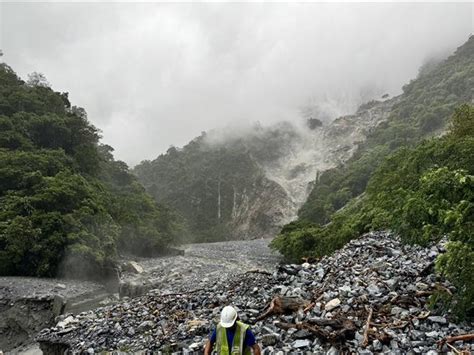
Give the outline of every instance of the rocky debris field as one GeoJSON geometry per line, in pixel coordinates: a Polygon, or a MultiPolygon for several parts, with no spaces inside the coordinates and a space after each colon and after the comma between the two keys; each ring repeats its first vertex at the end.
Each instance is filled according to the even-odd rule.
{"type": "Polygon", "coordinates": [[[105,291],[103,286],[95,282],[59,279],[51,279],[27,277],[0,277],[0,300],[7,299],[11,301],[27,298],[40,300],[43,299],[48,299],[57,295],[59,295],[65,298],[73,298],[84,294],[96,292],[101,292],[105,291]]]}
{"type": "MultiPolygon", "coordinates": [[[[132,262],[144,271],[136,272],[123,271],[120,287],[120,296],[134,297],[142,295],[152,289],[159,289],[163,293],[170,293],[189,290],[190,287],[206,287],[215,283],[223,283],[231,275],[237,274],[254,269],[273,271],[281,259],[280,255],[271,251],[268,246],[270,239],[255,239],[257,240],[232,241],[211,243],[191,244],[183,246],[184,255],[171,257],[153,258],[135,258],[132,262]]],[[[123,270],[130,270],[130,267],[122,267],[123,270]]]]}
{"type": "Polygon", "coordinates": [[[449,337],[473,333],[473,323],[454,323],[450,313],[439,314],[427,308],[428,297],[435,292],[453,292],[450,284],[436,276],[433,269],[434,258],[443,250],[443,243],[426,248],[402,245],[398,239],[387,233],[370,233],[352,241],[332,256],[324,258],[315,264],[281,265],[274,271],[249,270],[231,275],[219,282],[189,282],[177,291],[171,292],[156,289],[143,296],[72,316],[62,315],[55,327],[43,330],[37,338],[44,352],[67,349],[91,353],[116,350],[133,351],[142,350],[170,352],[201,352],[208,335],[217,321],[222,307],[230,303],[238,308],[241,319],[251,324],[264,353],[305,352],[336,354],[340,352],[414,354],[435,354],[439,352],[474,351],[473,340],[441,342],[449,337]]]}
{"type": "Polygon", "coordinates": [[[219,243],[191,244],[183,246],[185,255],[150,258],[138,258],[122,261],[122,276],[119,287],[115,290],[98,283],[78,280],[33,278],[29,277],[0,277],[0,351],[18,353],[34,345],[33,340],[38,331],[55,324],[55,317],[64,313],[76,314],[100,306],[117,302],[118,291],[122,296],[140,296],[152,289],[159,289],[163,292],[186,290],[192,285],[207,284],[221,282],[230,275],[254,268],[271,271],[280,260],[280,256],[272,252],[268,247],[269,240],[260,239],[249,241],[231,241],[219,243]]]}

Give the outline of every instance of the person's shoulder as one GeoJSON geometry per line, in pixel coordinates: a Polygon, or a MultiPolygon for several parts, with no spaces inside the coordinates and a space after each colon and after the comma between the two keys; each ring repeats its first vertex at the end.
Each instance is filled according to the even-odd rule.
{"type": "Polygon", "coordinates": [[[252,336],[253,337],[255,336],[251,328],[250,327],[246,329],[246,335],[252,336]]]}
{"type": "Polygon", "coordinates": [[[209,338],[212,341],[210,342],[215,342],[217,337],[217,328],[214,328],[211,332],[209,338]]]}
{"type": "Polygon", "coordinates": [[[250,328],[247,328],[246,331],[245,338],[245,342],[246,346],[252,347],[252,346],[256,344],[256,340],[255,336],[250,328]]]}

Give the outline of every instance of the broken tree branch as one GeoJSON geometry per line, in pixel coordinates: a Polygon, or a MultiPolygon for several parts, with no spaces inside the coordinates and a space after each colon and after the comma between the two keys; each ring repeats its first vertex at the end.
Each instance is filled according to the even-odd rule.
{"type": "Polygon", "coordinates": [[[364,332],[362,346],[365,347],[367,346],[369,342],[368,335],[370,327],[371,317],[372,319],[373,310],[374,309],[370,308],[368,315],[364,332]]]}
{"type": "Polygon", "coordinates": [[[449,344],[458,341],[470,341],[474,340],[474,333],[468,333],[470,334],[466,334],[455,336],[453,336],[447,337],[439,341],[438,344],[439,347],[442,348],[444,344],[449,344]]]}
{"type": "Polygon", "coordinates": [[[289,330],[287,329],[294,328],[300,330],[306,330],[317,336],[319,338],[325,341],[331,340],[330,339],[330,333],[324,330],[319,328],[316,326],[312,326],[306,323],[298,323],[296,324],[292,323],[278,322],[274,324],[281,329],[289,330]]]}
{"type": "Polygon", "coordinates": [[[332,331],[329,331],[320,327],[313,322],[310,324],[307,322],[297,323],[293,323],[277,322],[275,325],[280,328],[287,330],[291,328],[308,331],[322,340],[328,342],[334,343],[338,342],[343,343],[349,339],[353,339],[356,329],[356,327],[353,321],[348,319],[341,320],[332,322],[332,320],[327,320],[327,323],[322,320],[321,325],[324,326],[329,326],[336,330],[332,331]]]}
{"type": "Polygon", "coordinates": [[[315,303],[313,302],[309,304],[303,311],[305,313],[312,309],[313,307],[314,309],[315,303]]]}
{"type": "Polygon", "coordinates": [[[461,352],[453,346],[448,343],[446,345],[450,348],[457,354],[461,354],[461,352]]]}

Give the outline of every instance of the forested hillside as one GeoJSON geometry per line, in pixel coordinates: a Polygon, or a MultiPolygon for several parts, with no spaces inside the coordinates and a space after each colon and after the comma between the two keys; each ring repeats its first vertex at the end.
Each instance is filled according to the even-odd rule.
{"type": "Polygon", "coordinates": [[[282,155],[281,150],[285,150],[292,135],[297,135],[290,127],[285,126],[269,131],[261,129],[261,133],[249,139],[231,138],[226,142],[211,142],[205,133],[180,149],[173,147],[154,161],[145,161],[135,167],[134,171],[147,189],[158,201],[168,204],[181,212],[188,222],[189,232],[188,240],[199,241],[210,241],[232,239],[245,239],[271,235],[278,231],[275,227],[280,219],[289,220],[285,207],[293,203],[281,186],[267,178],[259,161],[273,161],[282,155]]]}
{"type": "Polygon", "coordinates": [[[140,255],[157,254],[163,252],[169,244],[176,242],[180,226],[177,217],[169,209],[157,205],[129,171],[125,163],[114,160],[111,147],[101,144],[99,131],[89,123],[85,110],[71,105],[67,93],[54,92],[41,74],[34,74],[24,83],[7,64],[0,64],[0,275],[56,276],[61,274],[69,276],[101,278],[111,268],[118,253],[130,253],[140,255]]]}
{"type": "Polygon", "coordinates": [[[324,126],[316,118],[312,118],[300,125],[288,122],[281,122],[266,126],[256,124],[251,127],[223,128],[204,133],[182,148],[172,148],[152,161],[144,161],[134,168],[134,172],[150,194],[159,202],[171,206],[181,213],[187,222],[189,232],[187,238],[191,241],[210,241],[234,239],[251,239],[275,236],[282,226],[295,218],[298,209],[306,199],[311,183],[318,172],[332,167],[351,156],[357,143],[364,140],[368,132],[385,119],[398,98],[374,103],[353,115],[342,117],[324,126]]]}
{"type": "Polygon", "coordinates": [[[395,104],[387,122],[380,125],[371,133],[365,143],[360,145],[355,155],[344,164],[321,174],[304,206],[300,210],[298,220],[285,226],[271,245],[295,261],[304,256],[320,257],[341,247],[348,241],[369,230],[391,229],[399,233],[405,242],[426,244],[447,235],[449,239],[448,252],[437,260],[437,268],[459,288],[454,302],[461,316],[472,316],[474,295],[471,279],[474,272],[474,129],[474,108],[468,104],[473,102],[474,86],[474,37],[471,37],[455,54],[429,71],[425,72],[405,87],[399,103],[395,104]],[[441,137],[421,140],[445,132],[448,126],[447,134],[441,137]]]}

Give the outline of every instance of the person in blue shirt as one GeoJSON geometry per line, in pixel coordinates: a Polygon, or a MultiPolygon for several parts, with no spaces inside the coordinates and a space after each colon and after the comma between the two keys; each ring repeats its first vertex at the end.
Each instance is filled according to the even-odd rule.
{"type": "Polygon", "coordinates": [[[204,353],[206,355],[210,355],[214,346],[217,353],[223,355],[246,355],[251,353],[252,348],[254,355],[260,355],[261,353],[260,348],[255,339],[255,337],[248,325],[237,320],[237,312],[232,306],[225,306],[221,313],[221,319],[219,323],[212,333],[206,345],[204,353]]]}

